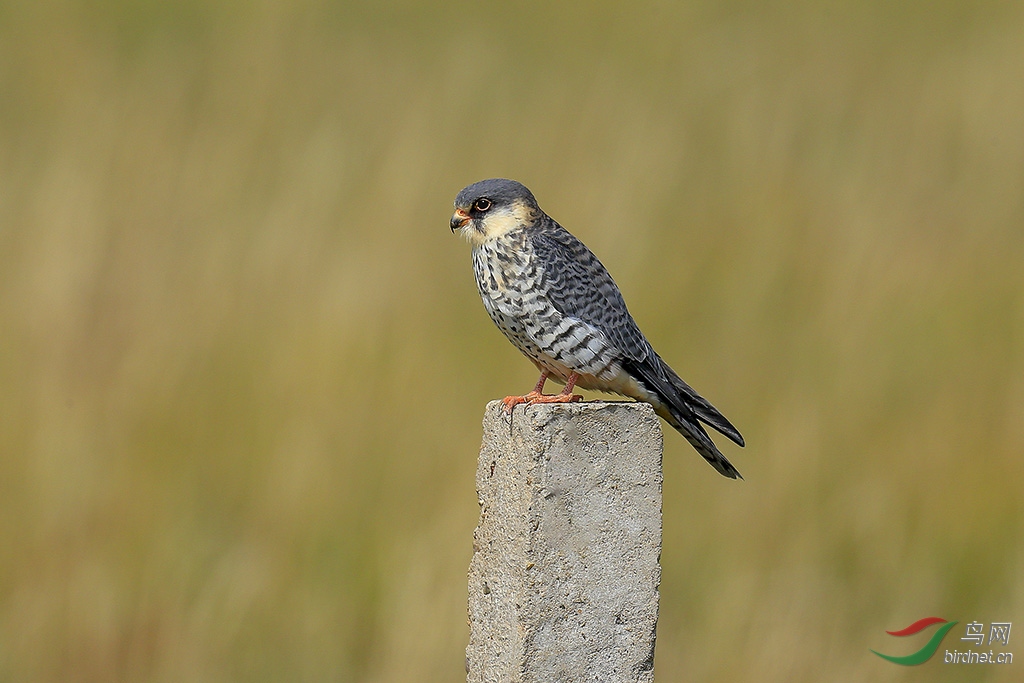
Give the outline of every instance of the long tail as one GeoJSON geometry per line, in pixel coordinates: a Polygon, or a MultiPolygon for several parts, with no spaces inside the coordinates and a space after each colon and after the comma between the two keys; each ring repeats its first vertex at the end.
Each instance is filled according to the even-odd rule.
{"type": "Polygon", "coordinates": [[[655,352],[642,362],[630,363],[627,372],[638,379],[658,396],[660,403],[653,403],[657,413],[685,437],[688,442],[722,475],[734,479],[742,477],[738,471],[718,449],[700,422],[709,425],[740,446],[744,446],[744,441],[740,433],[723,415],[679,377],[655,352]]]}

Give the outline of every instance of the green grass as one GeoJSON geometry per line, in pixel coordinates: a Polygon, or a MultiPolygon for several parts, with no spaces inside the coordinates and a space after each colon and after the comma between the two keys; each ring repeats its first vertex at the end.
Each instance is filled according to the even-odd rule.
{"type": "MultiPolygon", "coordinates": [[[[907,2],[685,3],[493,6],[470,4],[107,2],[0,3],[0,681],[451,681],[464,676],[466,575],[477,512],[473,480],[484,403],[532,387],[535,372],[486,320],[472,280],[467,247],[446,227],[455,193],[469,182],[499,174],[526,182],[545,209],[594,249],[617,278],[638,321],[664,357],[738,425],[749,446],[724,450],[747,479],[731,483],[714,474],[675,433],[667,433],[662,604],[656,665],[658,681],[964,680],[964,667],[897,668],[868,651],[905,654],[917,648],[883,634],[930,614],[964,622],[1022,619],[1024,428],[1024,18],[1017,3],[907,2]]],[[[966,668],[976,680],[1010,681],[1013,666],[966,668]]]]}

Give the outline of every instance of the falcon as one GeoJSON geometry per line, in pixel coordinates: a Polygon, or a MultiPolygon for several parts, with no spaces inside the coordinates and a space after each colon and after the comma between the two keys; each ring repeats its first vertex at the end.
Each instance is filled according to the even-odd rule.
{"type": "Polygon", "coordinates": [[[520,403],[578,402],[583,397],[572,393],[574,387],[614,393],[648,403],[720,473],[729,478],[743,478],[716,446],[701,423],[708,425],[742,447],[745,443],[739,432],[721,413],[678,376],[654,350],[629,313],[620,290],[604,266],[586,246],[541,210],[532,192],[518,181],[491,178],[467,186],[457,195],[450,227],[471,242],[473,266],[479,293],[489,316],[506,337],[537,366],[541,376],[533,390],[524,396],[509,396],[502,400],[509,412],[520,403]],[[554,395],[542,393],[547,379],[564,384],[564,390],[554,395]]]}

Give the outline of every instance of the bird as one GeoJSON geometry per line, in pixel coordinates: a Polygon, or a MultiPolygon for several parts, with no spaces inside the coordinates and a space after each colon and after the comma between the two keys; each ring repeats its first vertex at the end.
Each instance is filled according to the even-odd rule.
{"type": "Polygon", "coordinates": [[[575,387],[617,394],[651,404],[658,415],[681,434],[701,456],[726,478],[743,478],[717,447],[701,423],[708,425],[741,447],[745,440],[728,419],[691,387],[659,356],[629,313],[620,289],[594,253],[542,210],[530,189],[511,179],[495,178],[472,183],[457,193],[450,225],[452,233],[460,233],[472,246],[473,271],[485,309],[498,328],[541,372],[535,388],[525,395],[504,397],[503,403],[509,413],[519,404],[575,402],[583,397],[572,393],[575,387]],[[564,384],[559,394],[543,394],[547,379],[564,384]]]}

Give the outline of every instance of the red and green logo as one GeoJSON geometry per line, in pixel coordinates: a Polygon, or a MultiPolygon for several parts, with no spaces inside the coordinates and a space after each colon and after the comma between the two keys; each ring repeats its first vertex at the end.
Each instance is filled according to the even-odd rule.
{"type": "Polygon", "coordinates": [[[903,637],[916,634],[935,624],[944,624],[935,632],[927,643],[918,651],[906,656],[896,656],[888,655],[872,650],[872,652],[882,658],[894,663],[905,666],[919,665],[931,658],[937,650],[948,631],[959,622],[948,622],[944,619],[936,617],[926,617],[915,622],[903,629],[896,631],[886,631],[889,635],[903,637]]]}

